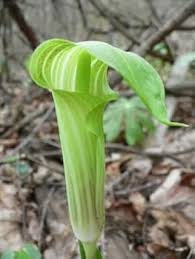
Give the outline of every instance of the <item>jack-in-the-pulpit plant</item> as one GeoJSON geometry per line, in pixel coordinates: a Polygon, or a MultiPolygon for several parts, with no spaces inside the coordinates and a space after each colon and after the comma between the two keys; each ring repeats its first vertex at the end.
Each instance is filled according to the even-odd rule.
{"type": "Polygon", "coordinates": [[[29,64],[29,69],[32,79],[40,86],[48,89],[52,93],[55,105],[64,164],[65,176],[70,218],[73,230],[76,237],[81,242],[84,249],[86,259],[96,259],[101,257],[95,246],[102,232],[104,225],[104,180],[105,176],[104,161],[104,145],[103,118],[103,111],[108,102],[116,99],[118,95],[109,87],[107,79],[107,70],[109,66],[116,70],[121,74],[144,103],[153,116],[161,122],[167,125],[180,126],[183,124],[171,122],[167,119],[167,114],[164,99],[164,89],[163,84],[159,76],[150,64],[147,63],[144,59],[133,53],[123,51],[106,43],[95,41],[90,41],[75,43],[61,39],[53,39],[42,43],[34,52],[31,57],[29,64]]]}

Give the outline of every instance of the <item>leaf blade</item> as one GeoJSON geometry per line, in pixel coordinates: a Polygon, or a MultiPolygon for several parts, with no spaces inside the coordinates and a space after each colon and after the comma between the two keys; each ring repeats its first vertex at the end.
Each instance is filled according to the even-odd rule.
{"type": "Polygon", "coordinates": [[[15,255],[16,254],[12,251],[6,251],[1,255],[1,259],[14,259],[15,255]]]}
{"type": "Polygon", "coordinates": [[[79,42],[78,45],[86,49],[94,56],[98,59],[105,63],[109,66],[113,68],[121,74],[129,84],[136,93],[142,100],[148,109],[153,115],[154,117],[162,123],[169,126],[188,126],[182,123],[173,122],[169,121],[167,114],[165,103],[165,93],[163,83],[160,77],[153,67],[149,63],[139,56],[134,53],[124,51],[108,44],[103,42],[93,41],[79,42]]]}

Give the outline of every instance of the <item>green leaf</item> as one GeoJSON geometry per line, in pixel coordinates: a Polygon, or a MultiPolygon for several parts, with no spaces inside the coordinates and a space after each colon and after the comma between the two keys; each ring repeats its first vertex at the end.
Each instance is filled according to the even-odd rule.
{"type": "Polygon", "coordinates": [[[147,111],[145,107],[141,101],[138,97],[134,97],[130,99],[121,98],[114,103],[110,104],[106,110],[104,116],[104,129],[107,141],[112,141],[116,140],[119,135],[124,131],[126,140],[129,145],[134,145],[142,142],[144,138],[146,133],[150,134],[154,132],[155,128],[153,121],[150,114],[147,111]]]}
{"type": "Polygon", "coordinates": [[[14,259],[15,257],[15,253],[12,251],[6,251],[1,255],[1,259],[14,259]]]}
{"type": "Polygon", "coordinates": [[[35,245],[31,244],[26,244],[25,246],[24,244],[23,251],[32,259],[36,258],[37,259],[41,259],[42,257],[39,250],[35,245]]]}
{"type": "Polygon", "coordinates": [[[40,253],[38,249],[35,245],[31,244],[25,244],[22,249],[16,252],[9,251],[5,251],[1,257],[1,259],[40,259],[42,258],[40,253]]]}
{"type": "Polygon", "coordinates": [[[0,164],[9,163],[13,163],[17,162],[20,158],[20,157],[18,154],[13,156],[12,155],[8,156],[10,155],[4,157],[3,159],[0,159],[0,164]]]}
{"type": "Polygon", "coordinates": [[[186,126],[185,124],[173,122],[170,122],[167,116],[167,112],[165,104],[165,95],[163,83],[160,77],[153,67],[145,60],[139,56],[134,53],[124,51],[115,47],[103,42],[89,41],[78,43],[79,47],[80,46],[87,49],[92,55],[117,71],[121,74],[131,87],[141,99],[153,116],[162,123],[171,126],[186,126]]]}
{"type": "Polygon", "coordinates": [[[134,145],[138,143],[141,143],[144,139],[144,134],[142,129],[136,119],[135,114],[126,113],[126,121],[125,134],[126,140],[129,145],[134,145]]]}
{"type": "Polygon", "coordinates": [[[33,259],[24,251],[22,250],[15,253],[15,258],[13,259],[33,259]]]}
{"type": "Polygon", "coordinates": [[[90,92],[95,95],[98,95],[106,91],[109,95],[114,93],[106,86],[106,81],[103,88],[100,83],[98,87],[96,84],[96,78],[101,69],[104,71],[104,76],[107,69],[103,64],[111,67],[120,73],[140,98],[154,117],[162,123],[172,126],[187,126],[181,123],[171,122],[168,120],[165,102],[165,95],[163,83],[157,72],[155,70],[147,61],[134,53],[124,51],[103,42],[94,41],[90,41],[75,43],[61,39],[52,39],[41,44],[34,52],[29,63],[29,70],[34,81],[39,85],[52,90],[59,89],[66,91],[76,91],[88,93],[90,92]],[[95,59],[91,58],[86,53],[84,50],[87,50],[95,59]],[[90,69],[90,63],[95,65],[90,69]],[[91,73],[90,82],[89,81],[89,76],[91,73]],[[70,83],[74,81],[74,85],[70,83]],[[97,60],[101,61],[99,64],[97,60]],[[83,83],[83,78],[85,78],[83,83]]]}
{"type": "Polygon", "coordinates": [[[18,174],[21,178],[24,178],[29,175],[30,168],[28,163],[23,161],[18,161],[16,164],[16,170],[18,174]]]}
{"type": "Polygon", "coordinates": [[[155,50],[153,51],[156,51],[162,54],[163,55],[169,54],[168,53],[168,51],[167,46],[165,42],[161,42],[157,44],[156,44],[153,49],[155,50]]]}
{"type": "Polygon", "coordinates": [[[119,135],[121,131],[123,119],[123,108],[124,108],[123,104],[123,100],[121,97],[120,99],[113,103],[108,106],[104,114],[104,131],[106,135],[106,140],[108,141],[112,141],[116,139],[119,135]]]}
{"type": "Polygon", "coordinates": [[[126,140],[129,145],[134,145],[143,142],[144,138],[146,134],[150,134],[154,132],[155,128],[154,124],[150,115],[145,108],[142,102],[136,96],[129,101],[129,105],[126,106],[125,115],[125,132],[126,140]]]}
{"type": "MultiPolygon", "coordinates": [[[[79,247],[80,251],[81,259],[89,259],[87,258],[86,257],[84,247],[81,241],[79,241],[79,247]]],[[[103,259],[101,255],[100,251],[97,247],[96,249],[96,259],[103,259]]]]}
{"type": "Polygon", "coordinates": [[[103,259],[103,258],[98,248],[97,251],[96,255],[97,259],[103,259]]]}

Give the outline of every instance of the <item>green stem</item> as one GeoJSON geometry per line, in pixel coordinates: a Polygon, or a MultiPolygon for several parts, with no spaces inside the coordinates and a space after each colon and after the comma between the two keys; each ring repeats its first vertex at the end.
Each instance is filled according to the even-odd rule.
{"type": "Polygon", "coordinates": [[[97,250],[96,243],[83,243],[85,242],[82,243],[84,248],[86,259],[97,259],[97,250]]]}

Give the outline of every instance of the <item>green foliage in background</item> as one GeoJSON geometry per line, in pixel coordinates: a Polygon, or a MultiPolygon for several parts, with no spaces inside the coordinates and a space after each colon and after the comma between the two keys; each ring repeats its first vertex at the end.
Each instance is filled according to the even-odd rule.
{"type": "Polygon", "coordinates": [[[104,114],[104,129],[107,141],[113,141],[117,139],[122,132],[124,132],[126,142],[130,145],[140,144],[144,139],[145,135],[153,133],[155,129],[155,126],[152,118],[141,101],[138,97],[132,97],[131,99],[121,98],[115,102],[110,104],[107,108],[104,114]]]}
{"type": "Polygon", "coordinates": [[[6,251],[1,255],[1,259],[42,259],[42,257],[38,249],[35,245],[29,244],[25,244],[22,249],[18,251],[6,251]]]}
{"type": "Polygon", "coordinates": [[[169,54],[168,53],[168,51],[167,46],[165,42],[161,42],[157,44],[156,44],[153,49],[154,51],[158,52],[163,55],[169,54]]]}

